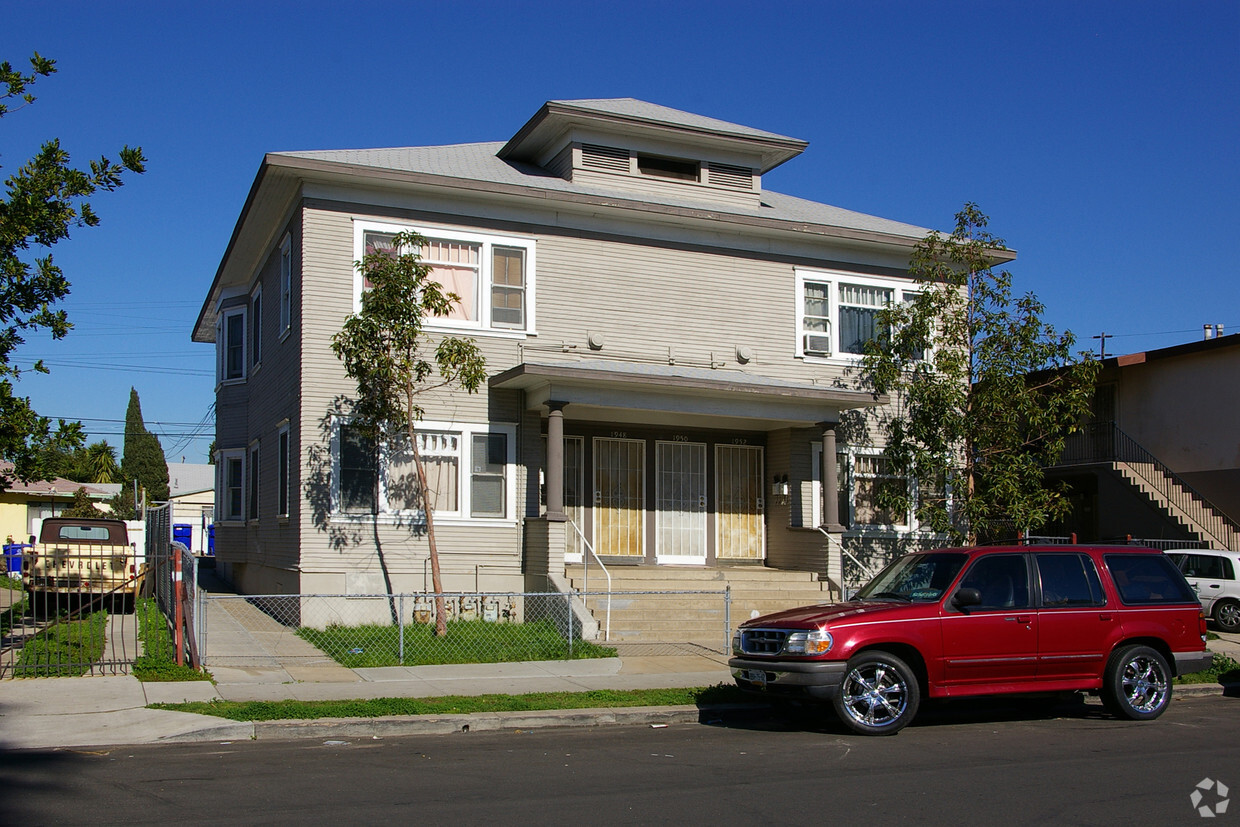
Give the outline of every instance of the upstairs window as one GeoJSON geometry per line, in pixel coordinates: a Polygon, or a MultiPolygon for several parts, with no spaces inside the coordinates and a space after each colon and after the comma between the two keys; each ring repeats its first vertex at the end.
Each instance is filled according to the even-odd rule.
{"type": "Polygon", "coordinates": [[[251,364],[254,368],[260,365],[262,358],[262,288],[259,284],[251,295],[251,340],[250,344],[251,354],[251,364]]]}
{"type": "Polygon", "coordinates": [[[280,332],[282,337],[291,328],[291,299],[292,265],[291,238],[286,235],[281,244],[280,251],[280,332]]]}
{"type": "Polygon", "coordinates": [[[866,343],[881,335],[878,312],[896,301],[910,301],[916,294],[902,290],[909,282],[851,274],[797,269],[797,300],[798,314],[796,352],[797,357],[827,358],[854,361],[864,354],[866,343]]]}
{"type": "Polygon", "coordinates": [[[243,381],[246,377],[246,358],[247,344],[246,307],[238,307],[221,311],[217,325],[217,352],[218,356],[217,379],[221,382],[232,382],[243,381]]]}
{"type": "MultiPolygon", "coordinates": [[[[359,227],[358,259],[375,252],[396,253],[395,238],[399,231],[413,231],[423,236],[427,241],[419,252],[422,262],[430,268],[429,277],[440,285],[444,291],[456,294],[460,300],[446,316],[427,319],[428,326],[476,331],[524,332],[533,330],[533,271],[534,241],[528,240],[415,227],[401,228],[374,225],[359,227]]],[[[372,285],[358,272],[355,276],[355,309],[360,309],[360,294],[372,285]]]]}

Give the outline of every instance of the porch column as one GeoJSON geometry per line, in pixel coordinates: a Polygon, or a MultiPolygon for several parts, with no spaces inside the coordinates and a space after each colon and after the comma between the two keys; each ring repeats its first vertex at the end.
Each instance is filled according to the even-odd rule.
{"type": "Polygon", "coordinates": [[[840,523],[838,503],[838,475],[835,428],[838,422],[822,422],[822,466],[821,470],[823,505],[822,513],[823,517],[822,528],[830,533],[842,533],[845,527],[840,523]]]}
{"type": "Polygon", "coordinates": [[[547,520],[551,522],[564,522],[568,519],[564,509],[564,443],[563,408],[569,403],[553,401],[547,403],[549,408],[547,438],[547,463],[546,478],[547,520]]]}

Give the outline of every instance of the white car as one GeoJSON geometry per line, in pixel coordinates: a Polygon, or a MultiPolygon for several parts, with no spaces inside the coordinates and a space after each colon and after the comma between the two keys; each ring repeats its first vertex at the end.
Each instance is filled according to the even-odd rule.
{"type": "Polygon", "coordinates": [[[1232,632],[1240,631],[1240,580],[1236,579],[1240,571],[1240,552],[1208,549],[1173,549],[1165,552],[1177,565],[1189,583],[1197,592],[1204,609],[1221,631],[1232,632]]]}

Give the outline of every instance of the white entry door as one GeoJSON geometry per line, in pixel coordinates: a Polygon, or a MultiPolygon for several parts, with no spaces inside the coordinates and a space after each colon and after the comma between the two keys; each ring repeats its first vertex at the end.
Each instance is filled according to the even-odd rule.
{"type": "Polygon", "coordinates": [[[662,564],[704,564],[706,559],[706,536],[707,532],[706,507],[706,445],[702,443],[676,442],[657,442],[656,447],[656,561],[662,564]]]}

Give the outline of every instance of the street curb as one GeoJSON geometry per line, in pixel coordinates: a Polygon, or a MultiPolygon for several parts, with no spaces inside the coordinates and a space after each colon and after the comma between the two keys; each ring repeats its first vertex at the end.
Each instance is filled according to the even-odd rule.
{"type": "MultiPolygon", "coordinates": [[[[658,725],[703,723],[720,719],[726,713],[745,712],[766,715],[771,709],[758,705],[729,705],[707,706],[664,706],[524,711],[438,715],[389,716],[370,718],[334,718],[248,722],[236,722],[235,727],[214,727],[161,739],[161,743],[237,740],[284,740],[393,737],[416,735],[528,730],[548,728],[577,728],[622,725],[658,725]]],[[[1173,698],[1218,696],[1240,694],[1240,685],[1193,684],[1174,686],[1173,698]]]]}
{"type": "Polygon", "coordinates": [[[296,721],[266,721],[253,724],[256,740],[283,740],[308,738],[379,737],[424,734],[442,734],[563,727],[589,727],[615,725],[698,723],[705,710],[696,706],[676,706],[672,707],[647,707],[528,711],[447,715],[397,716],[374,718],[342,718],[296,721]]]}

